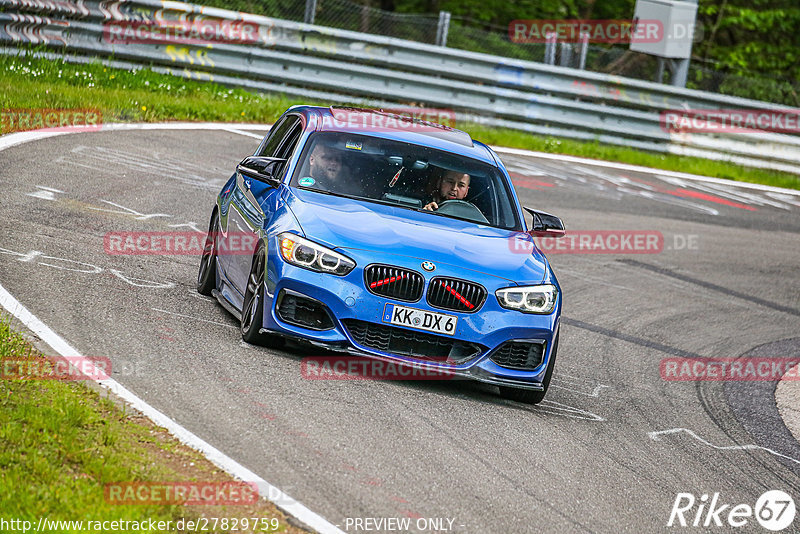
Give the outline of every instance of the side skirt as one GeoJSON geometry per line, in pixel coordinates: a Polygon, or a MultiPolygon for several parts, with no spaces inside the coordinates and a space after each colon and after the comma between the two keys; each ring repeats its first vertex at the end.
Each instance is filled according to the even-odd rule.
{"type": "Polygon", "coordinates": [[[223,294],[216,289],[212,290],[212,295],[216,298],[220,305],[240,321],[242,320],[241,312],[235,308],[235,306],[226,299],[223,294]]]}

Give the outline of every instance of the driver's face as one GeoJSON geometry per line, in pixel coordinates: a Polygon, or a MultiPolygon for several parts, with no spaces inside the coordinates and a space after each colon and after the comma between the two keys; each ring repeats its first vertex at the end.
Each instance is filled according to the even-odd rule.
{"type": "Polygon", "coordinates": [[[310,157],[309,162],[312,176],[330,180],[336,180],[339,176],[342,166],[341,156],[335,151],[329,148],[321,146],[316,146],[310,157]]]}
{"type": "Polygon", "coordinates": [[[442,179],[439,191],[442,200],[460,200],[465,198],[469,190],[470,178],[469,174],[455,173],[447,173],[442,179]]]}

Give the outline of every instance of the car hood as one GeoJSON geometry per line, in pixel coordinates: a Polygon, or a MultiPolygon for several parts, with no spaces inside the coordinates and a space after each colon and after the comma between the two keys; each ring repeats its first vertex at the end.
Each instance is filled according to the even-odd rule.
{"type": "Polygon", "coordinates": [[[519,283],[539,283],[545,278],[546,260],[539,250],[530,246],[519,247],[519,237],[532,243],[528,234],[480,225],[473,223],[383,204],[363,201],[299,189],[292,189],[286,200],[307,238],[341,251],[345,249],[360,249],[386,254],[395,254],[471,270],[519,283]]]}

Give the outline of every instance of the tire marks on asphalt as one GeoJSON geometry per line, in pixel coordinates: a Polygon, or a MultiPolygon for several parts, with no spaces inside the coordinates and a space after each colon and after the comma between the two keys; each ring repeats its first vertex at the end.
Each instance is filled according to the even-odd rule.
{"type": "Polygon", "coordinates": [[[709,282],[683,274],[678,273],[673,270],[661,267],[636,260],[624,258],[616,260],[624,264],[657,273],[658,274],[689,283],[717,292],[744,300],[775,310],[797,316],[800,316],[800,310],[779,304],[731,289],[709,282]]]}
{"type": "Polygon", "coordinates": [[[158,308],[152,307],[151,306],[151,310],[161,313],[197,321],[203,322],[237,330],[240,330],[237,326],[230,324],[225,324],[220,322],[208,320],[193,316],[170,311],[158,308]]]}
{"type": "Polygon", "coordinates": [[[561,322],[565,324],[624,341],[675,356],[692,359],[698,359],[703,357],[695,353],[636,336],[627,334],[604,327],[562,315],[561,322]]]}

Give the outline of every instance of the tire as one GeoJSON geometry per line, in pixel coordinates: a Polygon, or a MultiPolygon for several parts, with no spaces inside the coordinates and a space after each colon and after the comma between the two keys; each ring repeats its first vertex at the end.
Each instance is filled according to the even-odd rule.
{"type": "Polygon", "coordinates": [[[545,398],[555,365],[558,347],[559,333],[556,337],[553,347],[550,359],[542,384],[544,389],[540,391],[504,386],[499,386],[501,396],[507,399],[528,404],[539,404],[545,398]]]}
{"type": "Polygon", "coordinates": [[[266,255],[264,246],[259,246],[253,258],[243,301],[241,324],[240,329],[242,338],[246,343],[274,348],[278,348],[284,345],[284,339],[278,336],[260,333],[263,323],[263,306],[265,287],[266,255]]]}
{"type": "Polygon", "coordinates": [[[201,295],[212,296],[212,290],[216,289],[216,273],[217,245],[216,238],[218,230],[218,213],[215,209],[209,225],[209,230],[205,240],[203,252],[201,258],[197,282],[197,290],[201,295]]]}

